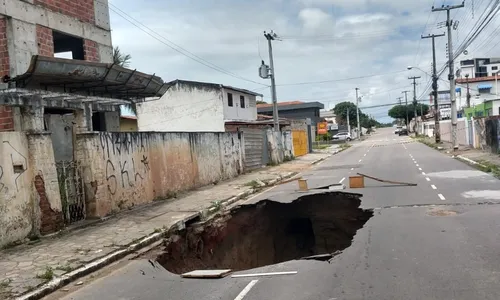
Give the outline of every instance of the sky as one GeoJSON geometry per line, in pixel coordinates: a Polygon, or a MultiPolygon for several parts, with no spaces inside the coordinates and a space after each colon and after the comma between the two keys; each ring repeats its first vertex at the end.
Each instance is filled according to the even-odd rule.
{"type": "MultiPolygon", "coordinates": [[[[359,105],[362,110],[382,122],[393,121],[386,115],[390,106],[362,109],[370,106],[396,103],[404,90],[413,91],[408,76],[419,76],[416,95],[420,99],[428,99],[426,88],[430,79],[432,56],[431,39],[420,39],[421,35],[444,33],[446,29],[438,24],[446,19],[446,12],[431,12],[431,6],[460,4],[460,1],[426,0],[252,0],[151,0],[147,1],[111,0],[110,10],[113,44],[132,56],[131,67],[146,73],[154,73],[165,81],[181,79],[219,83],[252,90],[264,94],[264,101],[271,102],[270,80],[258,77],[258,69],[263,59],[269,65],[268,47],[263,32],[273,30],[281,39],[273,42],[274,59],[278,101],[317,101],[323,103],[326,109],[332,109],[338,102],[355,101],[355,88],[359,88],[362,101],[359,105]],[[420,69],[407,70],[407,66],[414,66],[420,69]]],[[[454,45],[460,44],[491,0],[467,0],[464,8],[453,10],[450,16],[460,24],[452,35],[454,45]]],[[[495,19],[459,60],[477,56],[500,57],[493,37],[500,35],[500,21],[495,19]]],[[[438,68],[446,63],[446,36],[436,39],[437,62],[438,68]]],[[[440,83],[442,89],[447,83],[440,83]]]]}

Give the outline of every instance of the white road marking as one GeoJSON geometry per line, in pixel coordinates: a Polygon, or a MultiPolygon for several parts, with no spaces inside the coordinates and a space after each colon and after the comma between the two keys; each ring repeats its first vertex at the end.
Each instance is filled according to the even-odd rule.
{"type": "Polygon", "coordinates": [[[426,180],[429,181],[430,181],[430,178],[427,177],[426,180]]]}
{"type": "Polygon", "coordinates": [[[341,179],[339,183],[342,183],[345,179],[345,177],[341,179]]]}
{"type": "Polygon", "coordinates": [[[443,201],[447,199],[441,194],[438,194],[438,197],[443,201]]]}
{"type": "Polygon", "coordinates": [[[426,173],[424,172],[422,172],[422,175],[426,175],[426,173]]]}
{"type": "Polygon", "coordinates": [[[264,276],[270,276],[289,275],[294,275],[298,273],[298,271],[287,271],[283,272],[275,272],[263,273],[245,274],[236,274],[231,276],[231,278],[238,278],[264,276]]]}
{"type": "Polygon", "coordinates": [[[259,280],[252,280],[238,295],[234,300],[241,300],[248,294],[251,289],[258,281],[259,280]]]}
{"type": "Polygon", "coordinates": [[[362,159],[360,159],[359,162],[362,162],[362,159]]]}
{"type": "Polygon", "coordinates": [[[365,158],[367,154],[364,154],[364,156],[365,158]]]}
{"type": "Polygon", "coordinates": [[[351,171],[355,169],[353,168],[351,168],[351,171]]]}
{"type": "Polygon", "coordinates": [[[422,168],[419,168],[420,171],[422,171],[422,168]]]}
{"type": "Polygon", "coordinates": [[[436,190],[438,188],[434,185],[431,185],[432,189],[436,190]]]}
{"type": "Polygon", "coordinates": [[[420,164],[416,163],[416,166],[419,167],[419,165],[420,164]]]}

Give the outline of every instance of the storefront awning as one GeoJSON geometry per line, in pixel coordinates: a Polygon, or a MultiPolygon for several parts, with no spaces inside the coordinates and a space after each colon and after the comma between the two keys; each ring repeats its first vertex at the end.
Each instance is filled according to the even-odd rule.
{"type": "Polygon", "coordinates": [[[490,84],[481,84],[477,85],[477,88],[480,89],[491,89],[492,87],[492,85],[490,84]]]}

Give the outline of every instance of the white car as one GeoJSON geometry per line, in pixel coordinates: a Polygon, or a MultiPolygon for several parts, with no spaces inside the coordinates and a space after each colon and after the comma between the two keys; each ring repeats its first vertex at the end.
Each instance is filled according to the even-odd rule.
{"type": "Polygon", "coordinates": [[[341,132],[337,134],[332,137],[335,140],[342,140],[351,141],[352,139],[350,133],[346,132],[341,132]]]}
{"type": "Polygon", "coordinates": [[[397,126],[396,130],[393,132],[396,134],[400,134],[398,133],[402,130],[402,126],[397,126]]]}

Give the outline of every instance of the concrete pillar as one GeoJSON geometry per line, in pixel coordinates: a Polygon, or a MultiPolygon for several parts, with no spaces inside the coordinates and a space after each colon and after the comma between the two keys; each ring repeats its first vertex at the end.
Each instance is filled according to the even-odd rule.
{"type": "Polygon", "coordinates": [[[38,54],[38,50],[36,30],[36,25],[12,18],[8,18],[7,27],[7,44],[9,53],[10,69],[10,76],[13,77],[23,74],[27,71],[31,61],[32,56],[38,54]]]}
{"type": "Polygon", "coordinates": [[[20,108],[21,113],[22,125],[22,130],[25,131],[34,133],[45,132],[44,119],[44,108],[42,104],[41,98],[35,96],[35,98],[30,101],[30,105],[27,105],[20,108]]]}
{"type": "Polygon", "coordinates": [[[74,113],[75,119],[74,129],[76,134],[80,133],[89,132],[93,131],[92,124],[92,109],[91,104],[87,103],[88,104],[84,104],[84,109],[80,110],[76,110],[74,113]]]}

